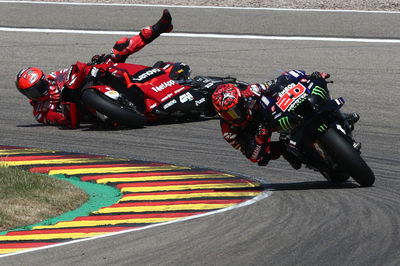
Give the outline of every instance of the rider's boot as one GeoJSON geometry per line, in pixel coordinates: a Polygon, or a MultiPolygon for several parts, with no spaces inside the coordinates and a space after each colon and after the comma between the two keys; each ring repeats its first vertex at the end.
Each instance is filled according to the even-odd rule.
{"type": "Polygon", "coordinates": [[[278,159],[281,154],[283,158],[288,161],[291,166],[296,170],[300,169],[302,164],[300,160],[292,153],[288,151],[286,147],[282,144],[287,141],[287,135],[285,135],[281,134],[279,138],[280,140],[278,141],[270,142],[271,154],[275,156],[276,157],[271,159],[278,159]]]}
{"type": "Polygon", "coordinates": [[[166,9],[165,9],[161,18],[153,25],[145,28],[141,30],[140,35],[143,40],[147,43],[151,42],[163,33],[166,33],[172,31],[173,27],[172,22],[172,18],[168,10],[166,9]]]}

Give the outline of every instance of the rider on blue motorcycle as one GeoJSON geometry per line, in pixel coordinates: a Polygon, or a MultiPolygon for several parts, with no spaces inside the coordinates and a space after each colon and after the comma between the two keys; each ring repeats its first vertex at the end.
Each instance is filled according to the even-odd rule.
{"type": "MultiPolygon", "coordinates": [[[[240,151],[251,161],[257,163],[261,166],[267,165],[270,160],[278,159],[282,155],[291,165],[295,169],[299,169],[302,163],[284,149],[283,149],[279,141],[271,141],[271,136],[274,129],[270,127],[273,118],[271,114],[265,114],[265,110],[261,111],[260,101],[268,99],[262,96],[264,95],[272,98],[276,98],[282,89],[279,83],[286,83],[283,81],[289,81],[295,83],[308,80],[316,82],[324,82],[330,75],[326,73],[313,72],[310,76],[303,71],[299,70],[293,70],[284,73],[276,79],[263,83],[250,84],[243,90],[232,84],[224,84],[217,87],[212,96],[212,102],[220,118],[220,124],[223,137],[231,146],[240,151]]],[[[359,119],[359,115],[355,113],[345,114],[338,112],[338,116],[342,118],[344,124],[348,126],[350,132],[353,128],[353,126],[359,119]]]]}

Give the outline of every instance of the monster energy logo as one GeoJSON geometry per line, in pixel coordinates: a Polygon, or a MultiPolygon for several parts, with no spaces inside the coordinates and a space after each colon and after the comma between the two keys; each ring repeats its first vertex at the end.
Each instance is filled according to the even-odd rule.
{"type": "Polygon", "coordinates": [[[318,86],[315,86],[312,92],[310,93],[313,94],[317,95],[324,99],[328,99],[328,96],[326,90],[318,86]]]}
{"type": "Polygon", "coordinates": [[[322,132],[326,131],[328,127],[326,126],[328,125],[323,124],[318,127],[318,131],[322,133],[322,132]]]}
{"type": "Polygon", "coordinates": [[[292,127],[289,121],[289,119],[286,115],[285,117],[280,118],[278,121],[280,125],[281,128],[285,130],[289,130],[292,127]]]}

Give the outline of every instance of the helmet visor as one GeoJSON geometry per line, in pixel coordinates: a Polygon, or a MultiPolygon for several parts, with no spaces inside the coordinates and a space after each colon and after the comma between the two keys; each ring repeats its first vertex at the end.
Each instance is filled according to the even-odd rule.
{"type": "Polygon", "coordinates": [[[238,107],[238,104],[227,110],[224,110],[218,111],[219,116],[229,123],[235,125],[239,125],[246,121],[247,117],[247,112],[242,110],[243,109],[238,107]]]}
{"type": "Polygon", "coordinates": [[[21,90],[23,94],[24,94],[30,99],[37,99],[41,97],[46,96],[48,93],[49,88],[49,84],[45,77],[43,76],[39,82],[30,88],[25,90],[21,90]]]}

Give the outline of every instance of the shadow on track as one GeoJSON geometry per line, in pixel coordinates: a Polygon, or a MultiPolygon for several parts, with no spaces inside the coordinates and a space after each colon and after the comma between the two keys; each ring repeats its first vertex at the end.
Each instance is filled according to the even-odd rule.
{"type": "Polygon", "coordinates": [[[214,189],[214,191],[255,191],[253,190],[262,191],[275,191],[306,190],[322,190],[327,189],[325,190],[340,189],[358,189],[363,188],[358,185],[354,183],[350,182],[338,183],[334,183],[327,181],[309,181],[307,182],[285,183],[266,184],[262,184],[258,187],[238,188],[214,189]]]}
{"type": "Polygon", "coordinates": [[[349,182],[339,183],[334,183],[326,181],[309,181],[307,182],[285,183],[264,184],[262,187],[265,190],[275,191],[298,190],[310,190],[331,189],[349,189],[360,188],[360,186],[354,183],[349,182]]]}
{"type": "MultiPolygon", "coordinates": [[[[133,128],[115,124],[107,122],[96,122],[90,123],[83,123],[76,129],[83,131],[108,131],[131,130],[139,130],[142,128],[133,128]]],[[[206,117],[202,118],[192,118],[194,119],[187,118],[182,120],[180,119],[161,119],[158,121],[151,122],[147,122],[144,128],[149,127],[176,124],[187,124],[194,123],[211,120],[216,120],[218,117],[206,117]]],[[[70,128],[58,126],[59,125],[53,125],[43,124],[37,123],[39,124],[16,125],[16,127],[26,128],[45,127],[52,126],[57,127],[61,130],[71,130],[70,128]]]]}

